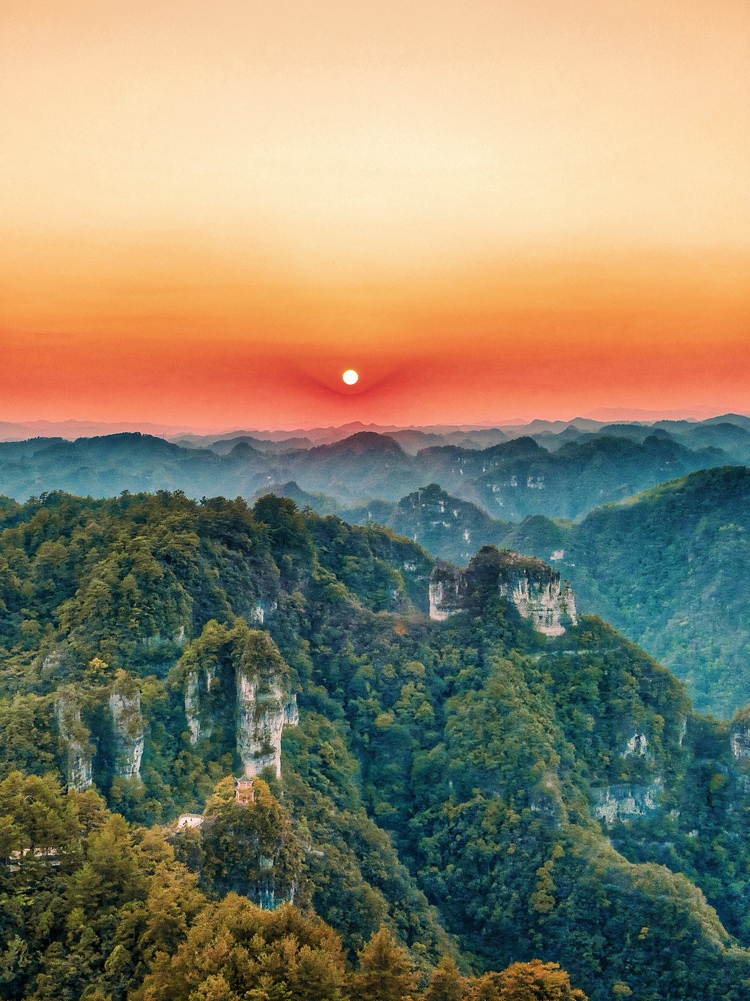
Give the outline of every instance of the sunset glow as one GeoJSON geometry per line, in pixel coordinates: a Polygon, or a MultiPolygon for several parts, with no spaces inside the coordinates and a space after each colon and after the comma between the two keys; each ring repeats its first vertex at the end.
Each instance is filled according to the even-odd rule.
{"type": "Polygon", "coordinates": [[[742,0],[626,0],[618,4],[418,0],[412,3],[319,0],[113,3],[108,0],[7,0],[0,14],[0,130],[4,141],[0,167],[0,420],[85,418],[159,421],[217,427],[304,426],[353,420],[416,423],[569,416],[614,405],[666,410],[696,406],[750,412],[750,23],[742,0]],[[353,357],[360,375],[354,394],[341,385],[353,357]]]}

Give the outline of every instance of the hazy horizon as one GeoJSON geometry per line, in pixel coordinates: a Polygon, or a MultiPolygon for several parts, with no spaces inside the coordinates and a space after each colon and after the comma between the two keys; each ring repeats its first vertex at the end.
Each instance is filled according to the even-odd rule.
{"type": "Polygon", "coordinates": [[[138,431],[160,437],[174,437],[178,435],[201,436],[239,434],[292,434],[350,429],[375,430],[386,433],[390,430],[427,430],[478,429],[525,427],[534,423],[567,424],[576,420],[587,420],[604,424],[617,422],[652,423],[668,420],[697,422],[729,414],[750,418],[739,410],[722,411],[718,408],[697,407],[674,410],[650,411],[624,407],[611,407],[563,417],[508,418],[482,422],[472,421],[416,424],[365,422],[354,420],[339,424],[260,427],[227,425],[211,427],[196,425],[171,425],[148,421],[99,421],[73,418],[57,420],[35,419],[8,421],[0,420],[0,440],[13,440],[4,436],[15,433],[10,429],[17,429],[20,440],[24,430],[57,432],[54,436],[65,437],[66,430],[78,437],[138,431]]]}

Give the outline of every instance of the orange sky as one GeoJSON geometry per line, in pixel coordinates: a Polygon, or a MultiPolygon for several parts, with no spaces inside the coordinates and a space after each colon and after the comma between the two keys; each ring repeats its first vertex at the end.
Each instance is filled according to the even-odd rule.
{"type": "Polygon", "coordinates": [[[566,0],[428,0],[213,0],[4,0],[0,14],[0,419],[146,420],[206,426],[301,426],[352,420],[421,423],[573,416],[601,405],[667,409],[696,405],[750,412],[750,10],[744,0],[566,0]],[[339,377],[351,365],[361,372],[360,384],[348,390],[339,377]]]}

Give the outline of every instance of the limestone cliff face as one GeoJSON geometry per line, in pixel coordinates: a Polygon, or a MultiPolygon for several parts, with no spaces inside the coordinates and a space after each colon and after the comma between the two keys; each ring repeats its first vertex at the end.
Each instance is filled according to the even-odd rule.
{"type": "Polygon", "coordinates": [[[658,778],[651,785],[614,785],[593,791],[593,814],[610,825],[617,820],[628,820],[643,816],[658,809],[662,783],[658,778]]]}
{"type": "Polygon", "coordinates": [[[185,714],[190,734],[190,740],[191,744],[196,744],[201,735],[201,730],[199,712],[200,707],[199,690],[199,679],[198,672],[192,672],[186,679],[186,684],[184,702],[185,714]]]}
{"type": "Polygon", "coordinates": [[[736,761],[742,761],[746,759],[750,759],[750,719],[745,718],[745,713],[737,714],[732,723],[730,735],[731,750],[733,756],[736,761]]]}
{"type": "Polygon", "coordinates": [[[626,747],[623,753],[623,757],[634,756],[638,756],[642,757],[646,755],[648,747],[648,740],[645,734],[639,733],[634,733],[627,742],[626,747]]]}
{"type": "Polygon", "coordinates": [[[263,681],[240,674],[237,678],[238,719],[237,724],[237,746],[246,777],[257,775],[267,766],[272,766],[278,779],[281,774],[281,738],[284,721],[284,693],[282,687],[267,679],[263,681]]]}
{"type": "Polygon", "coordinates": [[[210,695],[213,676],[209,669],[196,668],[187,674],[185,681],[184,708],[190,737],[190,744],[196,744],[200,739],[210,738],[212,729],[210,719],[205,712],[205,698],[210,695]]]}
{"type": "Polygon", "coordinates": [[[465,571],[437,560],[429,584],[430,618],[442,620],[466,607],[473,593],[494,591],[513,602],[521,615],[532,620],[535,629],[549,637],[564,634],[566,621],[576,625],[577,616],[573,592],[568,582],[561,583],[560,573],[541,561],[508,550],[498,551],[491,547],[483,547],[465,571]]]}
{"type": "Polygon", "coordinates": [[[297,726],[299,723],[299,713],[297,703],[296,694],[291,694],[284,706],[284,725],[297,726]]]}
{"type": "Polygon", "coordinates": [[[570,584],[566,581],[561,588],[560,574],[540,561],[531,561],[521,557],[517,564],[508,568],[505,580],[500,582],[500,594],[511,599],[522,616],[532,619],[535,630],[549,636],[557,636],[565,633],[564,617],[576,625],[577,617],[574,596],[570,584]]]}
{"type": "Polygon", "coordinates": [[[437,560],[432,571],[429,584],[429,614],[432,619],[438,621],[443,621],[453,614],[462,610],[465,606],[468,595],[468,590],[465,570],[439,560],[437,560]]]}
{"type": "Polygon", "coordinates": [[[269,634],[263,630],[250,628],[240,619],[231,629],[209,621],[200,637],[189,646],[181,660],[185,717],[190,743],[203,752],[231,753],[236,748],[246,779],[251,779],[270,766],[278,777],[281,769],[281,736],[284,725],[296,725],[298,721],[296,700],[291,687],[290,670],[269,634]]]}
{"type": "Polygon", "coordinates": [[[246,648],[236,668],[237,718],[237,749],[247,779],[257,775],[270,765],[279,779],[281,773],[281,738],[284,725],[296,725],[298,718],[296,698],[289,690],[289,675],[288,668],[275,645],[266,632],[250,631],[246,648]]]}
{"type": "Polygon", "coordinates": [[[115,740],[115,774],[124,779],[138,778],[144,749],[144,728],[140,704],[140,692],[134,680],[122,674],[116,679],[109,702],[115,740]]]}
{"type": "Polygon", "coordinates": [[[60,694],[55,705],[55,712],[60,735],[66,746],[66,776],[69,790],[82,791],[92,785],[92,761],[93,749],[89,741],[89,731],[82,722],[80,708],[71,694],[60,694]]]}
{"type": "Polygon", "coordinates": [[[251,611],[248,621],[259,626],[263,626],[265,622],[266,618],[270,617],[277,608],[277,602],[270,599],[263,599],[257,602],[251,611]]]}

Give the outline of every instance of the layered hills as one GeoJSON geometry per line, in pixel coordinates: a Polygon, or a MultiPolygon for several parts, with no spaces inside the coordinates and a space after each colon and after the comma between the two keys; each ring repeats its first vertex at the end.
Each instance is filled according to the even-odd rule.
{"type": "MultiPolygon", "coordinates": [[[[482,508],[451,495],[434,483],[393,503],[374,501],[339,513],[353,523],[368,524],[377,521],[417,542],[436,557],[464,566],[479,546],[492,543],[552,562],[573,584],[581,610],[599,613],[684,680],[697,708],[727,718],[750,700],[750,599],[743,583],[750,574],[750,470],[740,466],[703,470],[667,483],[618,503],[594,509],[579,523],[535,515],[515,524],[490,517],[482,508]]],[[[331,511],[333,501],[300,491],[293,483],[279,490],[316,510],[331,511]]]]}
{"type": "MultiPolygon", "coordinates": [[[[747,998],[750,975],[749,725],[741,712],[729,726],[695,714],[679,681],[600,619],[582,614],[553,568],[490,546],[479,550],[464,571],[438,564],[418,544],[385,529],[299,511],[290,500],[264,496],[254,504],[163,493],[95,501],[54,493],[21,505],[7,501],[0,512],[0,729],[0,796],[4,805],[2,892],[8,902],[0,997],[63,997],[188,996],[186,948],[207,962],[220,938],[284,935],[243,909],[237,891],[272,913],[282,900],[312,908],[339,933],[350,958],[385,924],[427,974],[442,954],[479,973],[536,958],[561,964],[591,999],[747,998]],[[454,580],[454,598],[441,597],[441,617],[430,617],[430,590],[454,580]],[[101,911],[104,898],[123,910],[101,911]]],[[[213,972],[199,996],[221,997],[220,973],[213,972]]],[[[317,949],[321,940],[298,925],[297,938],[317,949]]],[[[282,907],[278,928],[293,920],[282,907]]]]}
{"type": "Polygon", "coordinates": [[[483,448],[480,442],[417,447],[440,436],[436,431],[392,430],[389,436],[365,430],[326,444],[244,436],[182,446],[148,435],[126,434],[74,440],[44,439],[0,443],[0,491],[21,500],[56,489],[102,497],[126,491],[178,489],[195,498],[217,494],[254,498],[272,490],[322,514],[335,513],[351,524],[380,523],[418,542],[435,556],[465,565],[481,544],[498,544],[562,564],[579,593],[582,609],[601,612],[628,636],[671,667],[686,682],[698,708],[727,717],[750,698],[743,590],[731,585],[744,566],[743,521],[728,510],[722,491],[707,488],[706,501],[695,507],[722,532],[709,547],[685,534],[706,531],[676,510],[691,505],[701,487],[677,486],[656,505],[638,501],[629,515],[625,508],[585,521],[601,505],[622,502],[694,470],[747,461],[750,432],[746,418],[728,415],[699,423],[684,421],[607,425],[581,421],[559,427],[541,421],[518,430],[532,432],[512,438],[513,428],[502,433],[508,439],[483,448]],[[640,514],[657,509],[658,541],[640,514]],[[653,563],[667,547],[671,555],[666,574],[653,563]],[[609,538],[627,521],[628,541],[609,538]]]}
{"type": "Polygon", "coordinates": [[[528,435],[486,447],[445,445],[422,448],[413,455],[391,436],[364,431],[332,443],[303,448],[290,442],[283,449],[257,440],[217,441],[214,448],[187,447],[146,435],[127,433],[72,441],[45,438],[0,443],[0,492],[21,501],[55,489],[99,497],[128,492],[181,489],[193,498],[216,495],[253,497],[274,485],[295,482],[301,490],[330,496],[337,507],[350,508],[373,497],[392,502],[434,481],[458,498],[481,505],[493,517],[516,522],[531,514],[577,519],[602,503],[621,500],[637,492],[698,469],[741,461],[735,450],[702,443],[689,447],[667,432],[638,428],[636,435],[599,433],[560,445],[561,433],[545,446],[528,435]]]}
{"type": "Polygon", "coordinates": [[[573,583],[582,609],[595,610],[669,667],[687,684],[696,707],[728,718],[739,707],[750,701],[750,601],[744,582],[750,572],[750,468],[726,467],[698,472],[636,496],[626,504],[608,506],[590,513],[578,526],[553,525],[541,519],[515,528],[513,542],[525,551],[548,558],[556,549],[561,555],[556,564],[573,583]]]}

